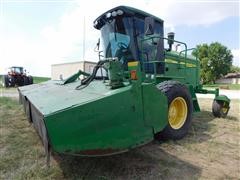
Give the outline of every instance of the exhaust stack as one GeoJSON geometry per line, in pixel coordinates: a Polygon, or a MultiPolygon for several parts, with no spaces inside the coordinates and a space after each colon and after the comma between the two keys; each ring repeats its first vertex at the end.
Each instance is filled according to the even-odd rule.
{"type": "Polygon", "coordinates": [[[169,49],[170,52],[172,50],[172,46],[174,42],[174,37],[175,33],[173,32],[169,32],[167,35],[168,39],[169,49]]]}

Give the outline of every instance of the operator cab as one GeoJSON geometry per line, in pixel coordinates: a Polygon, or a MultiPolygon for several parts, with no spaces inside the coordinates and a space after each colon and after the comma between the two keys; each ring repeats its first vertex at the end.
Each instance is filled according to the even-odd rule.
{"type": "Polygon", "coordinates": [[[23,67],[18,67],[14,66],[9,68],[9,73],[16,74],[23,74],[24,72],[23,67]]]}
{"type": "MultiPolygon", "coordinates": [[[[129,7],[123,6],[119,6],[108,11],[104,13],[100,16],[94,21],[94,27],[101,31],[101,36],[103,43],[103,52],[105,58],[117,58],[123,65],[124,69],[128,68],[127,67],[127,63],[133,61],[140,61],[145,71],[149,73],[153,73],[153,64],[144,63],[142,62],[155,61],[164,61],[164,50],[163,39],[159,38],[155,43],[151,40],[142,40],[149,36],[154,36],[163,37],[163,20],[145,12],[129,7]]],[[[159,67],[157,69],[158,73],[163,72],[163,63],[159,63],[159,67]]]]}

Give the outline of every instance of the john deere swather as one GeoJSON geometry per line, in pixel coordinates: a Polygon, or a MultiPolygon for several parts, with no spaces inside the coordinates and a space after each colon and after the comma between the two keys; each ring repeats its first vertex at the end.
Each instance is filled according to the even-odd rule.
{"type": "Polygon", "coordinates": [[[129,7],[119,6],[104,13],[94,21],[94,27],[101,32],[103,54],[99,51],[100,60],[91,75],[80,71],[64,81],[52,81],[19,88],[19,96],[29,121],[33,123],[43,142],[47,154],[52,150],[59,153],[87,156],[97,156],[117,154],[148,143],[156,138],[173,139],[179,139],[185,136],[190,126],[193,113],[200,111],[196,93],[215,94],[212,110],[215,117],[225,117],[229,110],[230,99],[223,95],[219,95],[219,90],[207,90],[202,88],[199,75],[199,60],[188,55],[190,50],[184,42],[174,40],[174,33],[169,33],[167,38],[163,38],[163,21],[151,14],[129,7]],[[183,49],[181,52],[173,51],[172,47],[173,43],[182,45],[183,49]],[[98,70],[107,72],[100,78],[96,76],[98,70]],[[83,80],[77,80],[80,75],[85,76],[83,80]],[[167,47],[163,46],[168,43],[167,47]]]}

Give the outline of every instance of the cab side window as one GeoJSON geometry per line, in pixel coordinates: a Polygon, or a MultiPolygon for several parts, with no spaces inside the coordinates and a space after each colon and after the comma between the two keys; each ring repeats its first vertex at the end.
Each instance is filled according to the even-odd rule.
{"type": "MultiPolygon", "coordinates": [[[[157,38],[155,43],[152,39],[144,40],[143,42],[143,39],[147,39],[148,37],[149,36],[145,36],[144,27],[144,19],[138,18],[136,16],[135,20],[136,36],[138,48],[138,56],[141,62],[144,63],[142,62],[156,61],[157,59],[157,43],[158,39],[157,38]]],[[[155,24],[154,35],[151,36],[162,36],[163,32],[163,30],[162,26],[159,22],[155,22],[155,24]]],[[[153,64],[150,64],[146,63],[144,66],[144,68],[145,72],[150,73],[154,73],[153,64]]]]}

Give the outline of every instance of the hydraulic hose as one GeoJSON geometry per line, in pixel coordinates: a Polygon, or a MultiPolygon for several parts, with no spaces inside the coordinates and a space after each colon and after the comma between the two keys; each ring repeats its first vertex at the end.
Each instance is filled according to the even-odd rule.
{"type": "Polygon", "coordinates": [[[79,85],[74,89],[79,90],[80,90],[86,87],[93,81],[96,76],[98,69],[106,62],[108,61],[106,60],[102,60],[104,61],[99,61],[95,67],[94,66],[93,73],[91,75],[86,78],[81,80],[81,84],[79,85]],[[83,86],[84,85],[86,86],[83,86]]]}

